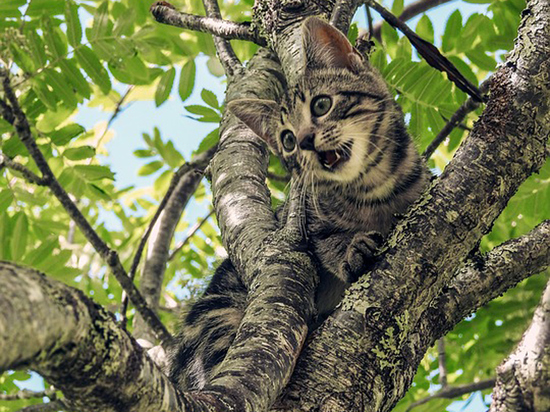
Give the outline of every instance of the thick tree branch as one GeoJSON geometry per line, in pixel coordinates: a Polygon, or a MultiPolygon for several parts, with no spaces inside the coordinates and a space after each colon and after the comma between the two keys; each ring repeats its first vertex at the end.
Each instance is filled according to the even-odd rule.
{"type": "MultiPolygon", "coordinates": [[[[175,229],[188,202],[196,190],[203,176],[204,169],[215,152],[216,147],[201,155],[202,163],[199,168],[190,169],[179,181],[169,197],[157,223],[154,227],[154,234],[150,240],[147,257],[145,261],[140,281],[140,290],[150,307],[156,312],[158,307],[164,275],[168,258],[170,245],[175,229]]],[[[144,320],[139,315],[136,319],[134,337],[154,342],[154,335],[144,320]]]]}
{"type": "Polygon", "coordinates": [[[80,291],[53,280],[34,270],[9,263],[0,262],[0,341],[0,370],[29,368],[37,371],[64,394],[71,403],[71,408],[80,411],[120,412],[121,408],[138,412],[154,411],[163,412],[177,412],[207,410],[208,409],[192,409],[202,402],[180,397],[173,386],[142,349],[116,321],[111,314],[93,302],[80,291]]]}
{"type": "MultiPolygon", "coordinates": [[[[148,239],[159,218],[170,200],[175,196],[182,196],[181,203],[173,200],[172,205],[175,209],[170,209],[166,215],[170,219],[165,221],[166,225],[165,229],[171,233],[170,237],[163,236],[161,243],[155,242],[157,247],[163,249],[168,247],[174,230],[168,228],[172,225],[176,226],[182,212],[177,213],[177,208],[181,206],[183,212],[183,209],[194,192],[205,170],[217,149],[217,145],[197,156],[191,162],[183,164],[175,173],[171,180],[167,191],[160,203],[146,231],[142,237],[135,253],[131,268],[129,274],[130,280],[134,281],[138,266],[144,249],[148,239]],[[179,193],[174,195],[175,191],[179,193]],[[177,220],[171,220],[176,218],[177,215],[177,220]],[[198,175],[196,171],[200,172],[198,175]]],[[[164,272],[163,268],[161,272],[156,271],[152,272],[144,269],[144,273],[142,277],[142,289],[144,284],[143,276],[146,277],[145,283],[153,282],[154,285],[160,280],[161,285],[164,272]]],[[[125,324],[126,314],[128,302],[128,298],[125,293],[122,300],[121,312],[123,319],[122,323],[125,324]]],[[[148,303],[157,302],[152,307],[154,311],[156,307],[160,290],[152,295],[157,297],[152,299],[146,292],[144,296],[148,303]]],[[[152,253],[153,256],[160,256],[153,246],[152,253]]],[[[162,259],[157,261],[155,267],[160,270],[159,265],[162,259]]],[[[142,323],[140,327],[146,327],[142,323]]],[[[163,265],[167,262],[165,258],[163,265]]],[[[140,318],[141,323],[144,318],[140,318]]],[[[154,286],[153,290],[158,289],[154,286]]]]}
{"type": "Polygon", "coordinates": [[[506,242],[496,247],[490,252],[483,256],[468,260],[463,267],[459,270],[447,289],[440,296],[434,306],[428,309],[421,324],[422,328],[432,324],[432,342],[440,336],[448,331],[462,319],[482,306],[497,297],[529,276],[540,273],[550,266],[550,220],[543,222],[526,235],[506,242]]]}
{"type": "Polygon", "coordinates": [[[236,39],[250,41],[262,46],[266,45],[265,40],[259,36],[257,32],[251,28],[250,24],[242,23],[237,23],[216,18],[199,16],[189,14],[176,11],[174,6],[164,1],[155,2],[151,7],[151,12],[158,22],[182,28],[208,33],[229,40],[236,39]]]}
{"type": "MultiPolygon", "coordinates": [[[[13,114],[13,124],[21,141],[25,146],[36,164],[51,191],[61,204],[94,248],[106,262],[119,282],[134,304],[136,308],[163,342],[167,342],[171,336],[154,312],[149,309],[143,297],[127,275],[116,252],[110,249],[95,231],[63,188],[55,177],[44,156],[41,152],[34,139],[26,116],[22,110],[11,86],[8,72],[1,71],[2,82],[5,95],[11,107],[10,108],[13,114]]],[[[11,118],[4,117],[7,121],[11,118]]]]}
{"type": "Polygon", "coordinates": [[[491,412],[510,412],[541,411],[548,410],[550,403],[550,280],[542,297],[541,302],[535,311],[532,321],[517,348],[497,369],[497,380],[490,409],[491,412]]]}
{"type": "MultiPolygon", "coordinates": [[[[308,410],[316,407],[337,410],[363,409],[385,411],[391,409],[410,384],[418,365],[428,347],[448,329],[439,330],[437,322],[428,322],[428,314],[441,303],[441,291],[449,287],[459,266],[487,232],[521,183],[541,167],[545,159],[545,149],[550,129],[550,85],[547,81],[547,74],[550,70],[550,8],[546,0],[531,0],[525,12],[514,51],[509,55],[507,63],[493,76],[490,97],[485,110],[469,136],[445,170],[420,201],[409,212],[389,239],[387,247],[373,271],[362,278],[349,289],[340,308],[315,334],[301,356],[290,384],[286,390],[281,409],[308,410]],[[346,380],[327,379],[326,375],[347,376],[346,380]]],[[[480,295],[491,294],[496,288],[489,275],[480,295]]],[[[459,305],[472,311],[479,300],[469,302],[461,297],[459,305]]],[[[519,258],[525,274],[527,260],[519,258]]]]}

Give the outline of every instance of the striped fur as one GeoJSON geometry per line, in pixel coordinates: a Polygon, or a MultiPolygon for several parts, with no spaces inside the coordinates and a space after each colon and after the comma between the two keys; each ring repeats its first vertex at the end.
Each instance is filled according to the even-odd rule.
{"type": "MultiPolygon", "coordinates": [[[[320,280],[316,301],[320,319],[328,315],[339,302],[352,277],[344,268],[356,241],[365,244],[363,234],[374,232],[386,236],[394,223],[396,215],[403,213],[420,194],[427,183],[428,173],[406,131],[402,113],[379,74],[359,55],[342,34],[320,19],[310,18],[303,24],[303,45],[306,58],[303,74],[295,86],[290,88],[281,103],[258,100],[231,101],[227,107],[241,120],[268,143],[292,174],[293,183],[302,183],[307,210],[307,228],[312,252],[317,264],[320,280]],[[319,115],[330,101],[328,112],[319,115]]],[[[172,354],[170,377],[188,390],[202,388],[221,361],[234,337],[246,304],[246,291],[230,261],[225,261],[218,269],[204,295],[184,314],[181,333],[172,354]]]]}

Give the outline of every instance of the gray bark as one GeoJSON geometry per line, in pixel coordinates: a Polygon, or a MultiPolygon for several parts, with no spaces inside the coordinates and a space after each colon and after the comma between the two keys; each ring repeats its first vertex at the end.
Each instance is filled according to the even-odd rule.
{"type": "Polygon", "coordinates": [[[550,282],[548,282],[540,304],[536,310],[531,324],[516,349],[497,369],[497,382],[493,394],[493,400],[491,405],[490,412],[534,412],[550,410],[550,282]]]}

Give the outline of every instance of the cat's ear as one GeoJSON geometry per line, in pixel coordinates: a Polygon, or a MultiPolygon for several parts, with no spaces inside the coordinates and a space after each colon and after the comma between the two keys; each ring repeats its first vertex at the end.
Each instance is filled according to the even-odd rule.
{"type": "Polygon", "coordinates": [[[343,68],[348,69],[354,72],[358,72],[363,66],[362,57],[352,45],[344,34],[328,23],[317,17],[310,17],[303,22],[302,31],[303,44],[305,55],[306,70],[320,68],[343,68]]]}
{"type": "Polygon", "coordinates": [[[274,137],[277,122],[280,112],[280,107],[276,102],[268,100],[252,99],[238,99],[228,103],[227,108],[240,120],[244,123],[256,134],[264,140],[273,151],[276,151],[276,143],[274,137]]]}

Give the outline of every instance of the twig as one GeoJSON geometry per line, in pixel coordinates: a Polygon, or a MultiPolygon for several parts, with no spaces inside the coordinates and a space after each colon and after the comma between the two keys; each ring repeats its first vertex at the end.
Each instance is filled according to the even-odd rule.
{"type": "MultiPolygon", "coordinates": [[[[471,98],[468,98],[457,110],[451,117],[447,123],[425,150],[423,154],[424,159],[429,159],[442,142],[448,137],[455,127],[459,126],[466,116],[480,106],[480,103],[475,101],[471,98]]],[[[491,79],[486,79],[480,86],[480,92],[485,93],[488,88],[491,79]]]]}
{"type": "Polygon", "coordinates": [[[3,79],[4,92],[13,112],[13,124],[21,141],[25,146],[42,174],[42,178],[46,180],[51,191],[79,227],[82,232],[95,249],[109,266],[116,278],[130,298],[136,308],[155,332],[162,342],[168,342],[171,336],[154,312],[148,307],[143,297],[130,279],[121,263],[116,251],[110,249],[95,231],[63,188],[55,177],[45,158],[38,147],[34,139],[26,116],[22,110],[11,86],[8,72],[1,70],[0,75],[3,79]]]}
{"type": "MultiPolygon", "coordinates": [[[[238,70],[242,69],[242,64],[236,55],[229,41],[220,36],[214,35],[213,38],[218,55],[218,56],[227,76],[233,76],[238,70]]],[[[206,15],[209,17],[221,20],[222,18],[217,0],[203,0],[203,4],[205,9],[206,15]]]]}
{"type": "Polygon", "coordinates": [[[39,398],[47,397],[49,398],[53,397],[56,393],[56,389],[52,388],[42,391],[38,391],[38,392],[26,390],[22,390],[18,392],[11,394],[0,394],[0,401],[9,401],[26,399],[39,398]]]}
{"type": "Polygon", "coordinates": [[[366,18],[368,26],[368,30],[367,39],[369,41],[371,41],[374,35],[373,20],[370,8],[367,4],[365,4],[366,18]]]}
{"type": "Polygon", "coordinates": [[[4,167],[21,173],[26,180],[34,184],[41,186],[48,186],[49,182],[47,178],[40,177],[31,171],[23,165],[12,160],[4,154],[0,153],[0,170],[4,167]]]}
{"type": "Polygon", "coordinates": [[[112,114],[108,121],[104,131],[103,132],[101,136],[98,140],[97,143],[98,148],[100,144],[103,139],[106,135],[111,126],[114,121],[122,111],[122,106],[124,102],[134,87],[134,85],[130,85],[127,89],[123,96],[120,98],[115,107],[115,109],[112,114]]]}
{"type": "Polygon", "coordinates": [[[451,399],[473,392],[488,389],[493,387],[495,383],[495,378],[486,380],[470,384],[454,386],[448,386],[432,395],[425,398],[419,400],[409,405],[405,412],[411,411],[414,408],[421,405],[426,403],[434,399],[442,398],[443,399],[451,399]]]}
{"type": "Polygon", "coordinates": [[[160,1],[153,4],[150,9],[157,22],[183,28],[212,34],[228,40],[236,39],[250,41],[262,46],[267,46],[266,40],[259,36],[257,32],[251,28],[250,24],[240,23],[209,17],[198,16],[185,13],[179,12],[170,4],[164,1],[160,1]]]}
{"type": "Polygon", "coordinates": [[[480,90],[463,76],[460,72],[447,58],[442,55],[436,47],[419,36],[404,23],[389,11],[374,0],[367,0],[364,2],[374,9],[391,25],[402,32],[416,49],[421,56],[425,59],[427,63],[438,70],[445,72],[450,80],[460,89],[468,94],[475,100],[482,102],[483,100],[480,90]]]}
{"type": "MultiPolygon", "coordinates": [[[[146,243],[158,219],[176,188],[181,180],[188,172],[196,170],[204,171],[218,147],[214,146],[213,148],[197,156],[192,162],[186,163],[177,170],[172,178],[168,189],[160,203],[146,231],[141,239],[135,254],[129,274],[130,279],[133,282],[146,243]]],[[[128,305],[128,296],[125,294],[122,298],[121,311],[123,325],[126,318],[126,313],[128,305]]]]}
{"type": "Polygon", "coordinates": [[[208,220],[214,213],[214,210],[211,210],[207,215],[193,226],[188,233],[185,239],[180,242],[171,253],[167,261],[172,261],[175,256],[189,241],[197,232],[208,220]]]}
{"type": "MultiPolygon", "coordinates": [[[[454,0],[420,0],[406,6],[398,17],[403,22],[411,19],[414,17],[440,5],[454,0]]],[[[381,34],[382,22],[375,24],[372,32],[374,37],[379,41],[381,41],[381,34]]]]}
{"type": "Polygon", "coordinates": [[[438,360],[439,378],[439,382],[443,389],[447,387],[448,383],[447,376],[446,355],[444,338],[440,338],[437,342],[438,354],[438,360]]]}

